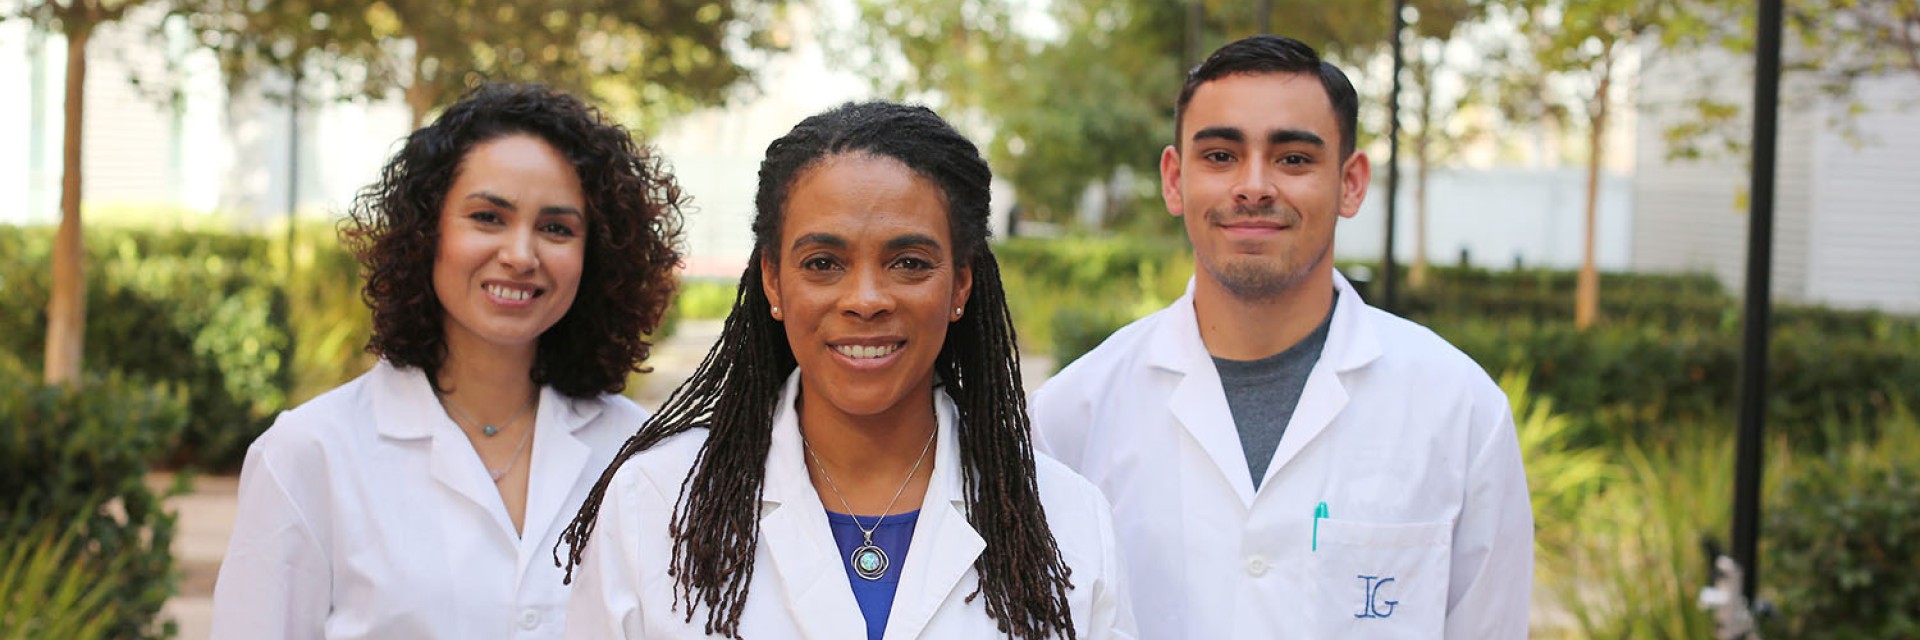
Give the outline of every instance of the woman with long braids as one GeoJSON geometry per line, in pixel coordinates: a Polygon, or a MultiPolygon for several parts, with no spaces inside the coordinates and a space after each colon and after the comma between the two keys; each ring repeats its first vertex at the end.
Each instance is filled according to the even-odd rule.
{"type": "Polygon", "coordinates": [[[679,190],[656,156],[574,96],[534,86],[489,85],[476,89],[405,140],[376,183],[362,191],[340,232],[364,268],[374,331],[366,350],[381,357],[370,372],[283,414],[248,450],[240,481],[234,532],[215,588],[212,637],[218,640],[353,638],[456,639],[557,638],[562,634],[568,589],[547,557],[577,506],[646,412],[618,394],[650,352],[645,336],[656,327],[674,288],[681,218],[679,190]]]}
{"type": "Polygon", "coordinates": [[[759,174],[753,252],[719,341],[694,374],[621,450],[564,534],[570,578],[578,578],[569,612],[569,638],[671,638],[717,636],[761,639],[1132,638],[1133,622],[1122,591],[1108,507],[1099,493],[1060,464],[1032,453],[1011,320],[987,236],[989,168],[973,144],[927,108],[872,102],[848,105],[808,118],[769,146],[759,174]]]}

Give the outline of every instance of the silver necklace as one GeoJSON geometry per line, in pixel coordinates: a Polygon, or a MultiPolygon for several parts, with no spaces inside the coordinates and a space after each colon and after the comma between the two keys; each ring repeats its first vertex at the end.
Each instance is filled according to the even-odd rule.
{"type": "Polygon", "coordinates": [[[506,427],[510,427],[521,419],[534,405],[538,397],[537,394],[532,398],[514,415],[507,421],[501,425],[485,424],[473,419],[444,396],[436,395],[442,406],[452,413],[457,423],[466,424],[481,424],[480,431],[483,435],[489,438],[496,436],[506,427]]]}
{"type": "MultiPolygon", "coordinates": [[[[534,429],[530,427],[524,430],[523,436],[511,457],[503,467],[497,469],[489,465],[482,459],[483,466],[496,484],[503,480],[514,467],[529,442],[534,429]]],[[[450,416],[458,425],[463,427],[472,420],[444,397],[440,395],[439,399],[443,407],[453,412],[450,416]]],[[[521,412],[504,424],[510,426],[518,421],[537,401],[537,395],[522,408],[521,412]]],[[[480,431],[488,438],[497,434],[501,428],[492,425],[484,425],[480,431]]],[[[476,445],[476,455],[478,450],[476,445]]]]}
{"type": "Polygon", "coordinates": [[[516,448],[512,456],[503,468],[497,469],[490,466],[486,467],[491,479],[498,484],[512,469],[517,463],[519,457],[530,440],[533,431],[530,427],[525,432],[522,439],[516,448]]]}
{"type": "Polygon", "coordinates": [[[937,429],[931,433],[918,458],[894,496],[870,528],[862,525],[828,473],[826,468],[803,435],[803,446],[840,502],[863,536],[863,544],[859,546],[848,556],[857,576],[870,581],[877,580],[884,576],[890,565],[890,560],[884,550],[874,544],[872,536],[907,487],[924,460],[937,434],[937,429]]]}

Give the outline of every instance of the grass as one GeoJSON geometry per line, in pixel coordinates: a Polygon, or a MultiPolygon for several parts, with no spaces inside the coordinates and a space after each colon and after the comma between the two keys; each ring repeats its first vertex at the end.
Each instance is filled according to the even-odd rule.
{"type": "Polygon", "coordinates": [[[74,528],[59,534],[54,526],[41,525],[28,535],[0,544],[0,640],[25,640],[31,638],[55,638],[85,640],[107,637],[110,627],[119,617],[115,604],[109,599],[113,594],[112,583],[101,578],[112,573],[112,566],[102,570],[83,560],[76,562],[74,528]]]}

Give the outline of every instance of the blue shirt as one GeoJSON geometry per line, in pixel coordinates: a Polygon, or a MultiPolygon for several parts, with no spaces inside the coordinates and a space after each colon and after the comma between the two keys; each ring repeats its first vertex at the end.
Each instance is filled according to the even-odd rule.
{"type": "Polygon", "coordinates": [[[866,621],[869,640],[879,640],[883,635],[917,521],[919,510],[890,515],[882,519],[876,516],[861,516],[857,525],[853,516],[827,511],[830,527],[840,552],[841,561],[856,600],[866,621]],[[853,568],[851,556],[865,541],[860,525],[874,527],[876,520],[880,522],[872,535],[873,543],[885,553],[889,560],[885,573],[876,580],[861,578],[853,568]]]}

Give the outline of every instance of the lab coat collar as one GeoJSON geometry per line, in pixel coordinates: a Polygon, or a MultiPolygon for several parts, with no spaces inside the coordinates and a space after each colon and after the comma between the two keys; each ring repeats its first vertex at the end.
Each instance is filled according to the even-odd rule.
{"type": "MultiPolygon", "coordinates": [[[[1344,373],[1368,365],[1382,354],[1382,345],[1375,319],[1368,317],[1365,302],[1337,269],[1332,275],[1337,299],[1327,339],[1320,361],[1331,365],[1336,372],[1344,373]]],[[[1155,334],[1148,342],[1147,361],[1149,365],[1177,373],[1190,375],[1200,369],[1213,370],[1213,364],[1200,336],[1193,300],[1195,284],[1191,277],[1184,295],[1162,312],[1168,315],[1156,327],[1155,334]]]]}
{"type": "MultiPolygon", "coordinates": [[[[376,431],[382,436],[399,439],[415,439],[431,437],[444,428],[459,429],[440,406],[434,390],[421,369],[413,367],[398,367],[381,358],[368,375],[376,431]]],[[[540,407],[536,420],[539,425],[557,424],[570,433],[585,426],[603,410],[598,399],[571,399],[547,386],[541,388],[540,407]]]]}
{"type": "MultiPolygon", "coordinates": [[[[1250,507],[1255,495],[1246,460],[1218,374],[1200,335],[1193,299],[1194,283],[1190,280],[1186,293],[1166,310],[1147,341],[1147,365],[1182,376],[1168,401],[1170,411],[1196,441],[1244,503],[1250,507]]],[[[1366,306],[1347,280],[1336,271],[1332,276],[1337,299],[1325,346],[1308,379],[1295,413],[1267,471],[1269,477],[1331,423],[1344,406],[1348,397],[1338,375],[1366,366],[1380,356],[1382,350],[1377,328],[1367,312],[1366,306]]]]}
{"type": "Polygon", "coordinates": [[[1350,396],[1341,376],[1366,366],[1379,358],[1383,350],[1376,319],[1348,281],[1336,271],[1334,275],[1334,283],[1339,302],[1335,307],[1326,342],[1319,360],[1310,372],[1286,431],[1264,473],[1262,487],[1270,486],[1272,478],[1293,459],[1335,420],[1348,403],[1350,396]]]}
{"type": "MultiPolygon", "coordinates": [[[[773,560],[773,568],[789,596],[787,603],[807,638],[842,638],[865,629],[864,619],[854,598],[820,498],[807,473],[796,408],[801,375],[797,368],[788,378],[774,418],[763,492],[760,542],[773,560]]],[[[934,398],[937,426],[933,473],[906,558],[897,566],[901,576],[885,636],[912,638],[923,630],[947,594],[956,589],[986,545],[967,520],[959,457],[956,410],[948,394],[936,388],[934,398]]]]}
{"type": "MultiPolygon", "coordinates": [[[[496,487],[464,433],[442,409],[423,371],[416,368],[398,368],[383,360],[375,365],[370,383],[376,431],[384,437],[405,440],[430,439],[430,471],[435,480],[492,514],[507,540],[545,540],[591,455],[591,447],[577,437],[575,433],[601,414],[603,406],[598,398],[572,399],[548,386],[541,387],[539,407],[534,416],[534,433],[528,456],[529,478],[522,532],[515,532],[496,487]]],[[[518,544],[520,575],[524,576],[541,548],[540,544],[518,544]]]]}
{"type": "Polygon", "coordinates": [[[1384,352],[1377,319],[1372,318],[1366,303],[1343,275],[1336,270],[1333,277],[1338,303],[1335,307],[1328,337],[1322,353],[1321,361],[1329,363],[1335,372],[1344,373],[1364,367],[1378,358],[1384,352]]]}

